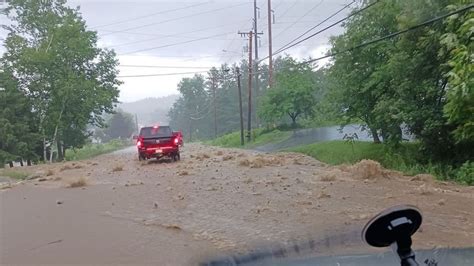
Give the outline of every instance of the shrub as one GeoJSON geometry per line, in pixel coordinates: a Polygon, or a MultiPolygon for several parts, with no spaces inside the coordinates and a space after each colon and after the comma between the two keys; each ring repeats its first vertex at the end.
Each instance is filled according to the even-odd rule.
{"type": "Polygon", "coordinates": [[[456,171],[455,180],[458,182],[463,183],[469,185],[474,185],[474,162],[467,161],[456,171]]]}

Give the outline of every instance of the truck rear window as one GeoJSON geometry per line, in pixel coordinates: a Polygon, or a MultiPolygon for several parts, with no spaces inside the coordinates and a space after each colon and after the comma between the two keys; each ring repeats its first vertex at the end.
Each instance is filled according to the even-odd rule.
{"type": "Polygon", "coordinates": [[[144,137],[144,138],[163,137],[168,137],[172,136],[172,131],[169,126],[164,126],[160,127],[147,127],[141,128],[140,132],[140,136],[144,137]]]}

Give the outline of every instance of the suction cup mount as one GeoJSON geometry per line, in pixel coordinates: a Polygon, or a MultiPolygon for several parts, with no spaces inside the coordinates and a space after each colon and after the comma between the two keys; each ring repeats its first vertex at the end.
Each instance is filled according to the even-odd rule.
{"type": "Polygon", "coordinates": [[[388,209],[382,212],[370,220],[364,228],[362,233],[362,237],[365,242],[374,247],[387,247],[396,244],[397,252],[401,260],[401,265],[404,266],[419,265],[415,260],[415,254],[411,248],[412,242],[411,236],[418,230],[422,222],[422,216],[420,212],[416,207],[408,205],[400,205],[388,209]]]}

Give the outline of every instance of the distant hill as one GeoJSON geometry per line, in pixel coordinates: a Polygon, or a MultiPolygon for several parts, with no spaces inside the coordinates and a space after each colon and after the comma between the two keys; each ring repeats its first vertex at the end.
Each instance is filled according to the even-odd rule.
{"type": "Polygon", "coordinates": [[[170,95],[165,97],[153,98],[147,98],[133,102],[120,103],[117,107],[124,111],[138,116],[138,122],[140,125],[163,124],[168,124],[169,120],[167,116],[169,110],[172,106],[175,101],[179,98],[179,95],[170,95]]]}

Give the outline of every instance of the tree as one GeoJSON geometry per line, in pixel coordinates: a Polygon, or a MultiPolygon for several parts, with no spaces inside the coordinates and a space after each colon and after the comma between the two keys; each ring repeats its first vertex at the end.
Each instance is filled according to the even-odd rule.
{"type": "Polygon", "coordinates": [[[382,36],[423,23],[434,16],[443,14],[469,4],[466,0],[426,1],[380,1],[370,8],[349,19],[345,26],[346,32],[332,40],[332,52],[336,53],[330,72],[335,97],[341,114],[359,118],[368,126],[377,142],[379,132],[385,141],[396,147],[402,140],[402,129],[406,130],[419,140],[426,161],[449,161],[456,166],[471,157],[474,144],[472,127],[473,119],[473,97],[472,50],[472,11],[467,11],[404,33],[398,36],[345,52],[349,48],[382,36]]]}
{"type": "Polygon", "coordinates": [[[0,113],[0,167],[4,166],[5,162],[19,159],[34,160],[39,159],[34,150],[39,146],[40,138],[35,129],[36,125],[35,121],[28,98],[19,90],[15,81],[11,76],[11,74],[0,69],[0,106],[2,106],[0,113]]]}
{"type": "Polygon", "coordinates": [[[104,131],[107,140],[119,138],[128,138],[136,131],[136,127],[133,116],[131,114],[121,111],[123,110],[119,110],[113,114],[107,122],[107,126],[104,131]]]}
{"type": "Polygon", "coordinates": [[[316,82],[315,75],[310,66],[306,64],[300,65],[290,57],[284,58],[284,68],[275,74],[275,85],[266,94],[261,103],[260,115],[266,122],[272,122],[276,119],[280,119],[284,116],[289,116],[292,122],[292,126],[296,128],[298,116],[312,116],[317,101],[318,84],[316,82]]]}
{"type": "MultiPolygon", "coordinates": [[[[441,37],[441,41],[442,47],[440,53],[441,56],[449,55],[449,60],[448,62],[449,70],[446,75],[448,77],[447,90],[447,102],[444,108],[444,112],[450,124],[455,126],[454,134],[457,142],[465,142],[474,140],[474,60],[472,55],[474,54],[474,42],[472,41],[474,37],[474,13],[473,11],[447,18],[445,23],[446,31],[441,37]]],[[[447,7],[450,11],[460,8],[460,4],[447,7]]]]}
{"type": "MultiPolygon", "coordinates": [[[[73,146],[80,145],[88,135],[86,128],[88,124],[103,125],[102,113],[112,112],[118,97],[118,91],[117,68],[118,62],[113,51],[97,48],[97,32],[86,30],[86,25],[78,10],[69,8],[64,0],[37,1],[33,0],[11,0],[6,11],[7,16],[13,21],[12,25],[4,27],[10,32],[5,42],[6,52],[2,59],[4,65],[14,76],[18,83],[18,87],[30,101],[38,121],[38,131],[43,136],[44,157],[46,161],[46,149],[48,145],[57,145],[59,155],[63,149],[62,143],[69,143],[73,146]],[[66,137],[79,138],[70,140],[61,139],[66,137]]],[[[53,157],[52,151],[49,160],[53,157]]]]}
{"type": "Polygon", "coordinates": [[[182,95],[175,104],[174,104],[169,113],[170,120],[170,124],[173,128],[177,129],[177,128],[185,130],[190,140],[192,140],[193,134],[202,131],[200,130],[211,131],[211,127],[206,126],[209,125],[200,122],[210,115],[210,109],[211,103],[206,90],[205,80],[202,75],[196,75],[191,78],[183,78],[178,85],[178,90],[182,95]]]}
{"type": "MultiPolygon", "coordinates": [[[[362,121],[369,130],[375,142],[380,144],[379,131],[383,130],[387,133],[389,127],[399,127],[402,121],[397,121],[398,105],[390,106],[385,99],[392,94],[391,87],[385,79],[383,67],[386,63],[394,46],[392,40],[383,42],[345,53],[341,53],[335,56],[332,65],[329,70],[329,77],[331,86],[330,91],[331,97],[337,102],[335,106],[341,115],[349,120],[356,119],[362,121]],[[380,114],[376,111],[382,109],[386,110],[380,114]]],[[[368,40],[386,35],[396,30],[399,7],[392,1],[384,1],[376,4],[360,14],[353,17],[344,25],[346,29],[345,33],[332,39],[332,52],[342,51],[368,40]]]]}

